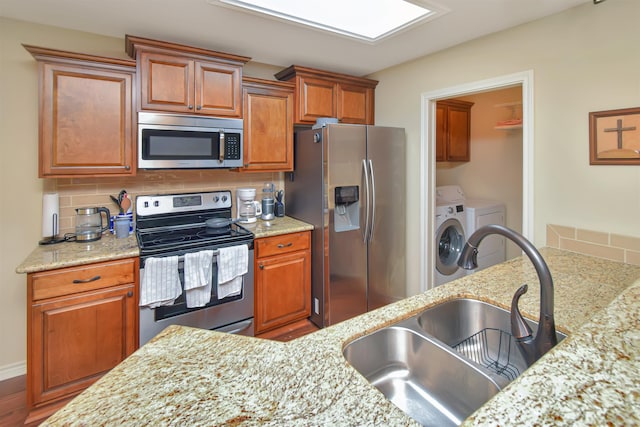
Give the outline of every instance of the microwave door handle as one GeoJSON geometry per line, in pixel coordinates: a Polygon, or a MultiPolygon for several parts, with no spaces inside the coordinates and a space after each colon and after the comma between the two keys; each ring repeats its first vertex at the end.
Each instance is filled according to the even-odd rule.
{"type": "Polygon", "coordinates": [[[225,135],[223,131],[220,131],[219,134],[219,160],[218,158],[219,163],[224,163],[225,153],[225,135]]]}

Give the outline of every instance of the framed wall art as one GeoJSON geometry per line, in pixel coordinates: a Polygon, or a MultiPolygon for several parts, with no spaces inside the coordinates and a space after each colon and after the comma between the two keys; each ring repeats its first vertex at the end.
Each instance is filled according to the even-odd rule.
{"type": "Polygon", "coordinates": [[[589,113],[590,165],[640,165],[640,107],[633,108],[603,111],[589,113]]]}

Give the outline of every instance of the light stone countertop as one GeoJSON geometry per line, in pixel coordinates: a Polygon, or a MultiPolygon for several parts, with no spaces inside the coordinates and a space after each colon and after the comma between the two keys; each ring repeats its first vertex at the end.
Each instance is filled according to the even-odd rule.
{"type": "MultiPolygon", "coordinates": [[[[117,239],[110,232],[103,233],[102,239],[92,242],[85,243],[75,242],[67,242],[56,244],[37,246],[16,269],[16,273],[30,273],[123,258],[140,256],[136,236],[133,234],[124,239],[117,239]]],[[[287,216],[269,221],[258,220],[255,224],[241,224],[254,234],[256,238],[266,237],[303,231],[312,230],[314,226],[287,216]]]]}
{"type": "MultiPolygon", "coordinates": [[[[527,258],[518,258],[286,343],[176,326],[166,329],[46,421],[43,425],[140,425],[353,426],[372,425],[397,426],[417,425],[349,366],[342,355],[342,346],[358,337],[411,316],[434,304],[456,297],[471,297],[508,307],[514,292],[521,283],[530,283],[530,292],[521,298],[520,306],[523,314],[537,317],[539,297],[536,273],[527,258]]],[[[464,425],[535,425],[640,424],[640,267],[552,249],[545,248],[540,251],[550,267],[555,283],[556,325],[569,336],[465,421],[464,425]]]]}

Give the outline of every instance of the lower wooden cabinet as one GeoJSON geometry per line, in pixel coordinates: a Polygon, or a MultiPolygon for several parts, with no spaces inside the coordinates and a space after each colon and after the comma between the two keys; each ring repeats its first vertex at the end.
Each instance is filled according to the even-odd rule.
{"type": "Polygon", "coordinates": [[[311,236],[309,231],[287,234],[278,236],[256,239],[255,244],[256,249],[255,266],[255,331],[258,336],[263,332],[271,330],[308,317],[311,313],[311,259],[310,244],[311,236]]]}
{"type": "Polygon", "coordinates": [[[27,403],[30,415],[27,421],[32,422],[48,416],[68,400],[81,392],[138,348],[138,257],[118,260],[28,274],[27,387],[27,403]]]}

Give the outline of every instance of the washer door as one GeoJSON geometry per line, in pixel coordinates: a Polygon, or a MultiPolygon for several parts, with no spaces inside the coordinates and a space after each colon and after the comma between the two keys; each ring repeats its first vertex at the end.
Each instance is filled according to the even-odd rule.
{"type": "Polygon", "coordinates": [[[450,275],[454,273],[460,268],[457,263],[459,257],[466,240],[462,226],[458,220],[453,218],[448,218],[438,229],[436,235],[436,242],[438,249],[438,255],[436,258],[436,268],[438,272],[444,275],[450,275]]]}

